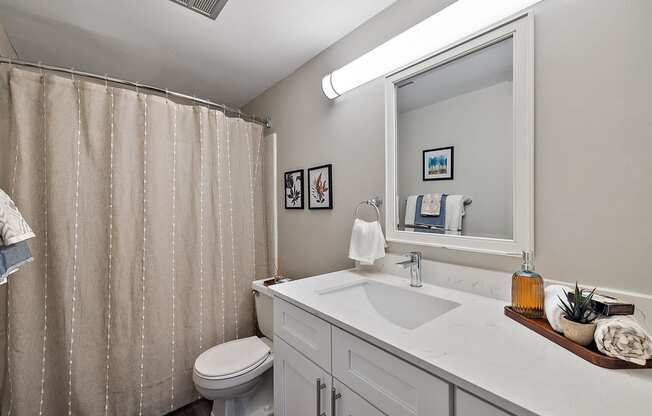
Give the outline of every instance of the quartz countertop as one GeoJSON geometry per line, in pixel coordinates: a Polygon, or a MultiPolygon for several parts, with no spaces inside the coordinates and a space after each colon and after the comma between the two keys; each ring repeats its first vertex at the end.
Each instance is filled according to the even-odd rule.
{"type": "Polygon", "coordinates": [[[428,284],[420,288],[409,288],[406,278],[384,273],[346,270],[271,286],[273,294],[343,329],[432,374],[455,384],[517,415],[565,416],[628,415],[652,415],[652,369],[630,370],[609,370],[595,366],[505,316],[503,310],[506,302],[469,293],[428,284]],[[319,295],[324,290],[365,280],[372,280],[405,288],[459,303],[457,307],[413,330],[408,330],[378,318],[367,312],[355,310],[355,305],[339,305],[333,298],[319,295]]]}

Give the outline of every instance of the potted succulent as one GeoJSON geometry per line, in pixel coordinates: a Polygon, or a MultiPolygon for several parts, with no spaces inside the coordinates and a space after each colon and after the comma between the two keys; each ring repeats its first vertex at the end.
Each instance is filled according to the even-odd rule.
{"type": "Polygon", "coordinates": [[[596,289],[589,291],[584,289],[580,289],[576,281],[574,295],[567,291],[565,300],[558,296],[560,303],[559,307],[561,308],[564,314],[561,320],[561,325],[563,330],[564,336],[577,343],[584,346],[588,345],[593,341],[596,324],[594,321],[597,316],[591,308],[591,301],[596,289]]]}

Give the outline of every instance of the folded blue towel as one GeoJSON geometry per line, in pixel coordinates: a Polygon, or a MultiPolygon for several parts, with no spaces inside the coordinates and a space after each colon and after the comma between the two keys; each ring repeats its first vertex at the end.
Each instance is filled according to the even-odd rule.
{"type": "Polygon", "coordinates": [[[430,229],[416,228],[415,231],[420,232],[445,234],[446,214],[446,203],[447,195],[442,193],[440,204],[440,212],[439,216],[421,216],[421,210],[423,199],[423,195],[419,195],[417,198],[415,212],[415,216],[414,225],[428,225],[442,227],[439,229],[430,229]]]}
{"type": "Polygon", "coordinates": [[[20,267],[33,260],[29,247],[25,241],[23,241],[12,245],[4,246],[0,246],[0,284],[6,283],[8,276],[17,271],[20,267]]]}

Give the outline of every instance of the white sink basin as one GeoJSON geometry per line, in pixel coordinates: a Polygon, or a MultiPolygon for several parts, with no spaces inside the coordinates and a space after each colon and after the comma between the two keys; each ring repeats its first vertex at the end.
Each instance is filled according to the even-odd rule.
{"type": "Polygon", "coordinates": [[[352,284],[328,289],[318,293],[322,296],[330,297],[344,308],[349,309],[354,313],[359,312],[377,316],[393,324],[406,329],[414,329],[444,314],[461,304],[418,292],[419,289],[405,288],[367,280],[352,284]]]}

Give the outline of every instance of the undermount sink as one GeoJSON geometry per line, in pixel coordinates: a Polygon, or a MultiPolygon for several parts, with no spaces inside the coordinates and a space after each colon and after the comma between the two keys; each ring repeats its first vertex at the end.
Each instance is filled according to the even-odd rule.
{"type": "Polygon", "coordinates": [[[353,312],[363,312],[367,314],[376,315],[393,324],[406,329],[414,329],[444,314],[460,305],[459,303],[416,292],[420,289],[410,289],[367,280],[348,285],[329,289],[319,292],[320,295],[336,298],[338,304],[344,305],[353,312]]]}

